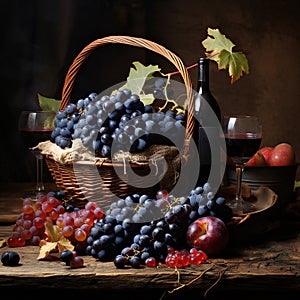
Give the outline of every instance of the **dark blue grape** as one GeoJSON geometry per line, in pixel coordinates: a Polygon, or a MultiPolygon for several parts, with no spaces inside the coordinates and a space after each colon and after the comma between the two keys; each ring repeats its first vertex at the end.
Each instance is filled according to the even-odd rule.
{"type": "Polygon", "coordinates": [[[150,235],[152,232],[152,227],[149,225],[143,225],[140,229],[140,233],[143,234],[150,236],[150,235]]]}
{"type": "Polygon", "coordinates": [[[66,265],[70,265],[70,262],[74,255],[72,251],[70,250],[65,250],[61,252],[60,255],[60,260],[66,263],[66,265]]]}
{"type": "Polygon", "coordinates": [[[66,127],[65,127],[61,129],[60,134],[63,138],[64,137],[71,138],[71,134],[70,130],[66,127]]]}
{"type": "Polygon", "coordinates": [[[101,156],[104,157],[110,157],[111,155],[111,147],[108,145],[103,145],[101,151],[101,156]]]}
{"type": "Polygon", "coordinates": [[[70,115],[76,112],[77,110],[77,106],[75,104],[71,103],[67,105],[65,109],[66,114],[70,115]]]}
{"type": "Polygon", "coordinates": [[[76,104],[78,108],[79,109],[83,109],[85,105],[85,103],[83,99],[79,99],[76,104]]]}
{"type": "Polygon", "coordinates": [[[155,227],[157,228],[154,228],[152,232],[152,236],[154,240],[161,241],[161,242],[164,241],[165,234],[164,230],[160,227],[155,227]]]}
{"type": "Polygon", "coordinates": [[[103,133],[105,134],[102,134],[100,139],[101,143],[105,145],[109,145],[111,144],[113,140],[111,134],[107,133],[103,133]]]}
{"type": "Polygon", "coordinates": [[[156,88],[160,88],[165,87],[165,86],[167,83],[167,78],[164,78],[160,77],[156,79],[155,78],[154,85],[156,88]]]}
{"type": "Polygon", "coordinates": [[[128,260],[128,264],[129,264],[134,268],[138,268],[140,267],[142,263],[141,258],[137,256],[132,256],[134,257],[130,257],[128,260]]]}
{"type": "Polygon", "coordinates": [[[153,107],[150,105],[145,105],[144,108],[144,112],[147,113],[153,113],[153,107]]]}
{"type": "Polygon", "coordinates": [[[200,217],[207,216],[209,214],[209,210],[207,206],[205,205],[200,205],[198,208],[198,213],[200,217]]]}
{"type": "Polygon", "coordinates": [[[226,201],[224,197],[219,197],[216,199],[216,203],[220,206],[222,206],[226,204],[226,201]]]}
{"type": "Polygon", "coordinates": [[[121,269],[125,267],[125,266],[128,262],[128,258],[125,257],[125,256],[118,254],[120,255],[117,255],[114,259],[114,264],[116,267],[117,268],[121,269]]]}
{"type": "Polygon", "coordinates": [[[56,118],[59,120],[65,119],[67,116],[66,112],[62,110],[59,110],[56,114],[56,118]]]}
{"type": "Polygon", "coordinates": [[[2,253],[1,257],[1,261],[4,266],[17,266],[19,264],[20,258],[19,254],[17,252],[13,251],[6,251],[2,253]]]}

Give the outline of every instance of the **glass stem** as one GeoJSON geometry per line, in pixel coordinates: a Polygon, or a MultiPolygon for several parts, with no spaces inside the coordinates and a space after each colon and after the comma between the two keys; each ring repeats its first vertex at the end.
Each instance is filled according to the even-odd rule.
{"type": "Polygon", "coordinates": [[[236,200],[236,212],[239,213],[243,213],[243,207],[242,190],[242,176],[244,167],[243,164],[236,164],[236,180],[237,184],[235,202],[236,200]]]}
{"type": "Polygon", "coordinates": [[[45,188],[44,189],[43,176],[43,157],[41,153],[37,151],[35,154],[36,162],[36,190],[38,193],[42,193],[43,192],[45,188]]]}

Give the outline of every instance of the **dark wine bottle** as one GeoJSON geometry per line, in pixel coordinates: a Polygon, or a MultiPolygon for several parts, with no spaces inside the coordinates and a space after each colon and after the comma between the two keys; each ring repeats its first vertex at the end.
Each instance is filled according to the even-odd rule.
{"type": "Polygon", "coordinates": [[[210,60],[206,58],[200,58],[198,62],[198,71],[197,92],[195,96],[194,106],[195,126],[193,136],[198,152],[200,163],[199,178],[198,176],[197,186],[201,186],[208,181],[211,169],[212,159],[212,152],[211,145],[209,141],[210,140],[219,138],[218,126],[221,120],[221,113],[220,108],[216,99],[210,91],[209,80],[209,72],[210,60]]]}

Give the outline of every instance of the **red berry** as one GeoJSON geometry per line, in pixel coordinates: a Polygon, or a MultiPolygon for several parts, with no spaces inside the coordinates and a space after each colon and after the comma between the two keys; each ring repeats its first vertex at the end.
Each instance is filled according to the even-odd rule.
{"type": "Polygon", "coordinates": [[[156,198],[159,199],[168,199],[169,194],[168,191],[164,190],[159,190],[156,195],[156,198]]]}
{"type": "Polygon", "coordinates": [[[78,256],[74,256],[71,260],[70,263],[70,267],[73,268],[79,268],[84,266],[84,261],[82,257],[78,256]]]}
{"type": "Polygon", "coordinates": [[[155,258],[154,257],[150,257],[148,258],[147,258],[145,262],[146,266],[151,267],[156,267],[157,263],[155,258]]]}

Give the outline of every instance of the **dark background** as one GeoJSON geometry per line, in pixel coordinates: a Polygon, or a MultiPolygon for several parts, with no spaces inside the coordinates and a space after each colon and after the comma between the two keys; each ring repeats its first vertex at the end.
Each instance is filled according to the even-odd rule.
{"type": "MultiPolygon", "coordinates": [[[[299,121],[300,107],[299,81],[300,77],[300,45],[299,40],[300,30],[297,0],[244,0],[240,1],[194,0],[153,0],[149,1],[135,0],[50,0],[1,0],[1,73],[1,162],[0,182],[33,180],[34,161],[24,145],[17,129],[18,119],[21,110],[37,108],[37,94],[60,99],[65,76],[75,56],[87,45],[94,40],[109,35],[128,35],[146,38],[163,45],[178,55],[186,66],[194,64],[200,56],[204,56],[204,49],[201,43],[207,36],[207,28],[217,28],[237,45],[233,50],[246,53],[251,71],[231,86],[227,71],[218,71],[215,64],[211,64],[211,89],[218,101],[223,114],[230,113],[245,113],[258,115],[262,122],[264,130],[263,146],[273,146],[280,142],[289,142],[295,147],[297,157],[300,157],[299,121]]],[[[110,45],[97,49],[82,67],[77,77],[72,95],[73,100],[85,96],[94,91],[99,92],[112,85],[125,80],[132,62],[137,60],[143,63],[160,65],[164,73],[174,71],[173,67],[159,56],[144,50],[129,46],[110,45]]],[[[196,69],[191,69],[190,74],[196,87],[196,69]]]]}

